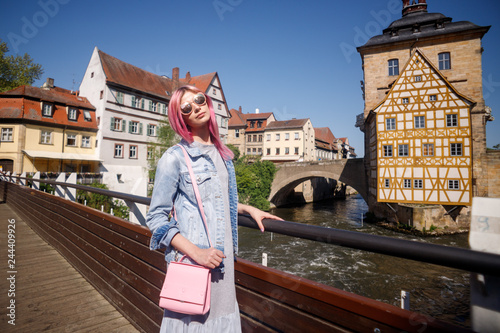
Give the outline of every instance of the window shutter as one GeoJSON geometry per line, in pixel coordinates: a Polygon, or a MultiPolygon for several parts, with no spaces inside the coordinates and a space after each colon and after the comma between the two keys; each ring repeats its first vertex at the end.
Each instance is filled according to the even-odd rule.
{"type": "Polygon", "coordinates": [[[141,100],[141,109],[144,109],[145,107],[145,101],[143,97],[141,100]]]}
{"type": "Polygon", "coordinates": [[[115,118],[113,117],[111,117],[110,128],[110,130],[114,130],[115,122],[115,118]]]}
{"type": "Polygon", "coordinates": [[[151,136],[151,125],[149,124],[147,124],[147,131],[146,135],[149,136],[151,136]]]}
{"type": "Polygon", "coordinates": [[[121,131],[124,132],[126,127],[126,120],[122,120],[122,124],[121,131]]]}
{"type": "Polygon", "coordinates": [[[135,103],[136,97],[135,96],[131,96],[131,106],[134,107],[135,107],[135,103]]]}
{"type": "Polygon", "coordinates": [[[128,132],[128,133],[132,133],[132,121],[129,121],[128,132]]]}
{"type": "Polygon", "coordinates": [[[141,123],[137,124],[139,125],[139,134],[142,135],[143,131],[143,124],[141,123]]]}

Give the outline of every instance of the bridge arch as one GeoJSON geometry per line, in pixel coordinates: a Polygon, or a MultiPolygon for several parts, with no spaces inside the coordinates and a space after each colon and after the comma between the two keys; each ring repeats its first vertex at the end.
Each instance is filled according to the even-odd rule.
{"type": "Polygon", "coordinates": [[[283,204],[284,198],[289,191],[296,186],[306,180],[317,178],[327,178],[337,180],[354,188],[367,202],[367,188],[364,167],[364,158],[354,159],[335,160],[315,162],[304,162],[286,163],[279,165],[278,169],[273,182],[269,199],[275,206],[279,206],[283,204]]]}

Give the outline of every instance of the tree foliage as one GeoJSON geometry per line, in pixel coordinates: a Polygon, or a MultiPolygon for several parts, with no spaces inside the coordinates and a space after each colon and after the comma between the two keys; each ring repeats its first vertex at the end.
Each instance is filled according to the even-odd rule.
{"type": "Polygon", "coordinates": [[[250,161],[247,156],[244,156],[235,161],[235,168],[238,191],[239,201],[242,203],[250,205],[266,211],[270,210],[270,204],[268,200],[270,193],[273,180],[277,170],[275,166],[272,162],[259,160],[254,161],[250,161]]]}
{"type": "MultiPolygon", "coordinates": [[[[111,209],[113,209],[113,215],[125,219],[129,219],[129,214],[130,210],[122,201],[118,200],[114,200],[110,197],[106,195],[90,192],[82,190],[77,190],[77,199],[79,203],[84,204],[95,209],[102,210],[107,213],[111,213],[111,209]]],[[[91,187],[103,189],[108,189],[107,185],[98,183],[99,182],[94,182],[89,186],[91,187]]]]}
{"type": "Polygon", "coordinates": [[[9,50],[7,44],[0,40],[0,92],[8,91],[22,85],[32,85],[38,78],[39,80],[44,71],[43,71],[41,64],[35,64],[32,59],[27,53],[22,56],[18,55],[12,55],[6,56],[9,50]]]}

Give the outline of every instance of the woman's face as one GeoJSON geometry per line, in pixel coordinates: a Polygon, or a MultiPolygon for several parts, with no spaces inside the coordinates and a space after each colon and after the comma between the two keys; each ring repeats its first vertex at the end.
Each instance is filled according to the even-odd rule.
{"type": "Polygon", "coordinates": [[[210,119],[210,111],[204,95],[202,94],[190,91],[186,91],[182,97],[180,102],[181,108],[181,113],[186,124],[191,128],[196,128],[208,125],[207,124],[210,119]],[[188,110],[192,111],[188,114],[185,113],[190,111],[188,110]]]}

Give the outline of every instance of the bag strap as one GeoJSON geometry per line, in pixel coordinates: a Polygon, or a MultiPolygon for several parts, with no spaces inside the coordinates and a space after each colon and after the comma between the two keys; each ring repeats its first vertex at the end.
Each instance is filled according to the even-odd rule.
{"type": "Polygon", "coordinates": [[[198,187],[190,161],[190,159],[185,148],[182,145],[178,144],[178,146],[182,149],[185,159],[189,172],[192,182],[195,194],[199,208],[205,227],[210,247],[213,247],[211,242],[210,239],[208,226],[206,221],[206,217],[204,211],[198,187]]]}

